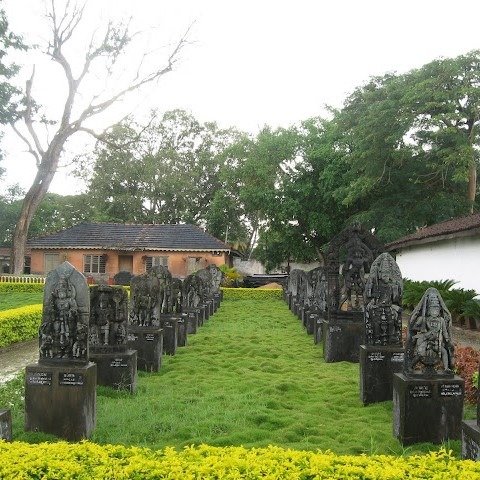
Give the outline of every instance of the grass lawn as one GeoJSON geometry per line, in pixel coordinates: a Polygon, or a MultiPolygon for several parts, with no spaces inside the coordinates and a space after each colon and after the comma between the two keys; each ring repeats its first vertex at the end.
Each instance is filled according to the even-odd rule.
{"type": "MultiPolygon", "coordinates": [[[[104,387],[98,387],[97,427],[92,437],[94,442],[146,446],[155,448],[206,443],[214,446],[241,445],[248,447],[274,445],[298,449],[329,450],[339,454],[380,453],[390,454],[417,453],[440,448],[430,444],[420,444],[404,449],[392,435],[392,401],[363,407],[359,399],[358,387],[359,365],[345,362],[326,364],[321,355],[321,347],[313,345],[312,337],[306,334],[298,320],[281,300],[225,301],[215,315],[194,335],[189,336],[187,347],[179,349],[174,357],[166,357],[159,373],[140,373],[138,392],[134,395],[119,393],[104,387]]],[[[53,440],[49,435],[23,432],[22,378],[19,378],[0,390],[0,406],[13,402],[14,436],[16,440],[34,441],[53,440]]],[[[447,445],[459,456],[460,442],[455,441],[447,445]]],[[[470,417],[475,414],[473,406],[467,410],[470,417]]]]}
{"type": "Polygon", "coordinates": [[[43,292],[28,293],[24,292],[19,293],[15,292],[7,292],[3,293],[0,293],[0,311],[21,307],[29,305],[40,304],[43,302],[43,292]]]}

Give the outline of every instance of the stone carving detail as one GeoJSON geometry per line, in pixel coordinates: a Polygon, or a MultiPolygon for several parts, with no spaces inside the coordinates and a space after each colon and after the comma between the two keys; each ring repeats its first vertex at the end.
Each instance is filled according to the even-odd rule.
{"type": "Polygon", "coordinates": [[[49,273],[46,280],[44,291],[44,301],[42,323],[39,330],[39,344],[40,362],[71,362],[88,363],[88,331],[90,302],[88,286],[84,276],[79,272],[68,262],[65,262],[49,273]]]}
{"type": "Polygon", "coordinates": [[[293,269],[290,273],[288,278],[287,287],[287,293],[291,294],[294,297],[296,297],[298,293],[299,285],[300,287],[301,282],[299,278],[303,272],[302,270],[298,269],[293,269]]]}
{"type": "Polygon", "coordinates": [[[204,297],[206,288],[203,279],[199,276],[195,274],[190,274],[192,275],[187,276],[183,282],[183,308],[197,308],[204,301],[204,297]]]}
{"type": "Polygon", "coordinates": [[[327,291],[327,281],[324,267],[318,267],[308,272],[309,281],[307,291],[307,303],[311,310],[317,312],[325,312],[327,305],[326,297],[327,291]]]}
{"type": "Polygon", "coordinates": [[[204,269],[198,271],[193,274],[201,278],[205,286],[205,296],[211,298],[214,294],[219,292],[221,282],[223,278],[223,274],[221,270],[215,265],[211,264],[204,269]]]}
{"type": "Polygon", "coordinates": [[[131,283],[131,293],[130,324],[140,326],[159,326],[160,313],[170,313],[171,303],[171,292],[172,276],[166,267],[162,266],[157,266],[152,268],[149,272],[132,278],[131,283]]]}
{"type": "Polygon", "coordinates": [[[90,317],[90,329],[89,338],[90,352],[97,353],[125,350],[127,343],[128,298],[127,292],[122,288],[102,285],[92,287],[91,292],[90,317]]]}
{"type": "Polygon", "coordinates": [[[402,310],[401,306],[403,290],[403,282],[400,270],[397,264],[391,255],[387,253],[383,253],[375,259],[371,266],[369,275],[366,283],[364,295],[365,313],[366,345],[389,345],[402,346],[401,336],[402,324],[401,316],[402,310]]]}
{"type": "Polygon", "coordinates": [[[364,230],[358,223],[344,230],[333,239],[326,254],[326,266],[328,286],[327,298],[329,311],[334,312],[339,310],[358,311],[363,311],[363,294],[365,286],[365,276],[369,273],[371,264],[374,258],[384,251],[383,245],[369,232],[364,230]]]}
{"type": "Polygon", "coordinates": [[[408,327],[404,371],[407,376],[453,376],[454,360],[454,348],[451,335],[451,316],[439,292],[434,288],[428,288],[421,300],[412,313],[408,327]]]}
{"type": "Polygon", "coordinates": [[[171,289],[171,304],[170,308],[172,313],[180,313],[182,309],[183,297],[183,289],[182,280],[178,278],[172,278],[171,289]]]}

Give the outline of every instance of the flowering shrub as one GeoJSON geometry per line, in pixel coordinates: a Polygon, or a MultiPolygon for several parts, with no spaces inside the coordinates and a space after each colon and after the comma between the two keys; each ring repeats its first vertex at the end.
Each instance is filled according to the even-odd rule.
{"type": "Polygon", "coordinates": [[[224,300],[246,300],[244,299],[255,300],[282,299],[282,289],[269,289],[247,288],[232,288],[222,287],[224,294],[224,300]]]}
{"type": "Polygon", "coordinates": [[[29,340],[38,335],[38,329],[40,325],[42,317],[42,310],[43,306],[40,304],[5,310],[0,312],[0,347],[21,341],[29,340]]]}
{"type": "Polygon", "coordinates": [[[156,451],[145,448],[108,445],[101,446],[88,442],[73,444],[62,442],[52,444],[46,443],[34,445],[20,442],[7,443],[0,442],[0,478],[5,479],[58,479],[103,479],[107,478],[124,479],[238,479],[242,478],[283,479],[403,479],[450,478],[470,480],[480,478],[480,463],[454,459],[453,454],[443,449],[428,454],[403,457],[380,455],[340,456],[330,453],[299,451],[271,446],[264,448],[227,447],[223,448],[206,446],[188,447],[179,452],[170,447],[156,451]]]}
{"type": "MultiPolygon", "coordinates": [[[[455,370],[465,381],[465,401],[474,404],[477,402],[477,384],[475,381],[476,374],[478,375],[480,360],[480,352],[470,347],[457,347],[455,349],[455,370]]],[[[478,376],[477,381],[478,383],[478,376]]]]}

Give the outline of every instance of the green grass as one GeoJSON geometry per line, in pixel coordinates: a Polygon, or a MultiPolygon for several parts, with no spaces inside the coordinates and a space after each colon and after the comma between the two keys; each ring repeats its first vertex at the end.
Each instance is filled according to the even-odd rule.
{"type": "Polygon", "coordinates": [[[34,293],[28,292],[6,292],[4,293],[0,292],[0,311],[16,308],[29,305],[40,304],[43,302],[43,292],[38,292],[34,293]]]}
{"type": "MultiPolygon", "coordinates": [[[[189,345],[172,357],[165,357],[161,371],[155,374],[140,373],[138,391],[134,396],[98,387],[97,427],[92,437],[94,442],[146,446],[156,448],[206,443],[214,446],[241,445],[248,447],[266,446],[271,444],[298,449],[329,450],[339,454],[397,454],[426,452],[440,447],[424,443],[404,449],[392,435],[392,401],[363,407],[360,401],[358,389],[359,365],[345,362],[325,364],[320,347],[316,346],[281,300],[256,301],[239,300],[224,302],[218,312],[194,335],[189,336],[189,345]]],[[[24,433],[21,379],[0,390],[0,405],[13,404],[14,436],[17,440],[35,441],[52,440],[51,435],[24,433]]],[[[460,442],[456,441],[448,444],[458,456],[460,442]]],[[[475,415],[472,408],[468,416],[475,415]]]]}

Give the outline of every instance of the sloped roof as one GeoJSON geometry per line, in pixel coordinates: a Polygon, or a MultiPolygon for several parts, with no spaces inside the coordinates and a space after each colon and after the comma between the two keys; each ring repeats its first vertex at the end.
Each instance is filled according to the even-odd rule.
{"type": "Polygon", "coordinates": [[[424,227],[412,234],[399,239],[386,245],[388,250],[396,250],[405,247],[419,244],[423,244],[457,237],[472,236],[480,234],[480,213],[476,213],[467,216],[455,218],[426,227],[424,227]]]}
{"type": "Polygon", "coordinates": [[[94,249],[125,250],[133,251],[137,250],[169,250],[192,251],[218,250],[229,251],[228,246],[200,228],[189,224],[168,225],[104,223],[82,223],[53,234],[35,238],[29,240],[27,245],[31,248],[94,249]]]}

